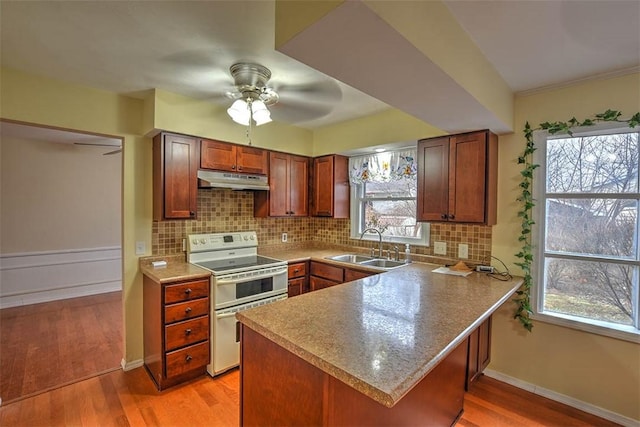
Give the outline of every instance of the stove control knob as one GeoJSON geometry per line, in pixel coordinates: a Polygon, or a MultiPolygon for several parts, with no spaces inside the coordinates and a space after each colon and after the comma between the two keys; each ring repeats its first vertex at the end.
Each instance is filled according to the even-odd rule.
{"type": "Polygon", "coordinates": [[[250,237],[251,240],[255,240],[255,236],[252,234],[250,237]]]}
{"type": "Polygon", "coordinates": [[[196,245],[198,244],[198,240],[197,239],[193,239],[192,242],[195,246],[196,245]]]}
{"type": "Polygon", "coordinates": [[[206,239],[202,238],[201,240],[200,238],[200,243],[203,244],[207,243],[206,242],[206,239]]]}
{"type": "Polygon", "coordinates": [[[245,242],[246,241],[250,238],[246,235],[244,237],[245,242]]]}

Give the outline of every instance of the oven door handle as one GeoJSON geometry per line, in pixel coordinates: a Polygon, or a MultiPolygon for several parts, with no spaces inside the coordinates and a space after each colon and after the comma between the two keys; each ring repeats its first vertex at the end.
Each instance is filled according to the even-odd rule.
{"type": "Polygon", "coordinates": [[[235,284],[264,278],[273,277],[287,272],[287,268],[286,266],[280,269],[257,275],[253,275],[249,276],[239,277],[236,275],[231,275],[227,277],[223,276],[217,277],[215,279],[216,285],[235,284]]]}
{"type": "Polygon", "coordinates": [[[221,319],[230,317],[235,316],[236,312],[228,312],[224,313],[216,314],[216,319],[221,319]]]}

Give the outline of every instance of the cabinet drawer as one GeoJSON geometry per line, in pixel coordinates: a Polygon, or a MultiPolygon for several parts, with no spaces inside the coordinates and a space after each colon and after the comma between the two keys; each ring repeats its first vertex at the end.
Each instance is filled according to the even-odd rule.
{"type": "Polygon", "coordinates": [[[209,318],[206,316],[199,318],[173,324],[165,327],[165,350],[167,351],[171,350],[204,340],[208,339],[209,333],[209,318]]]}
{"type": "Polygon", "coordinates": [[[207,279],[197,281],[189,282],[166,286],[164,290],[164,300],[165,304],[168,304],[195,299],[209,296],[209,280],[207,279]]]}
{"type": "Polygon", "coordinates": [[[209,298],[203,298],[201,299],[188,301],[171,305],[165,306],[164,311],[165,316],[164,319],[165,324],[194,318],[208,314],[210,307],[209,302],[209,298]]]}
{"type": "Polygon", "coordinates": [[[203,366],[209,363],[210,359],[209,354],[209,341],[205,341],[205,342],[193,345],[176,351],[170,352],[166,354],[166,377],[170,378],[203,366]]]}
{"type": "Polygon", "coordinates": [[[290,279],[300,277],[304,277],[306,274],[306,262],[299,262],[301,263],[296,263],[288,265],[288,278],[290,279]]]}
{"type": "Polygon", "coordinates": [[[343,280],[343,268],[330,265],[322,263],[315,262],[311,262],[310,274],[316,276],[331,280],[335,282],[341,283],[343,280]]]}

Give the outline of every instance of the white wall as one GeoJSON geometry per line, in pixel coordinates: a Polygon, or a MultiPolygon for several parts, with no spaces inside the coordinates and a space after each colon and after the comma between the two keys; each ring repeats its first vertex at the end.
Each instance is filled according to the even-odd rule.
{"type": "Polygon", "coordinates": [[[121,289],[121,154],[102,156],[110,149],[51,142],[3,135],[0,145],[0,306],[4,307],[116,290],[121,289]]]}

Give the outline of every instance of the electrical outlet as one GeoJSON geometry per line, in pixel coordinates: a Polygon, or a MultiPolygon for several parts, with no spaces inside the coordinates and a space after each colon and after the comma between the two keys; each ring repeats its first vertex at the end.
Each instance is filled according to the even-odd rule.
{"type": "Polygon", "coordinates": [[[441,255],[446,255],[447,250],[447,246],[446,242],[440,242],[436,241],[435,243],[434,241],[434,254],[441,255]]]}
{"type": "Polygon", "coordinates": [[[468,259],[468,244],[459,244],[458,249],[458,258],[464,259],[468,259]]]}
{"type": "Polygon", "coordinates": [[[282,237],[281,238],[283,243],[287,242],[288,238],[287,233],[282,233],[282,237]]]}
{"type": "Polygon", "coordinates": [[[135,253],[137,255],[141,255],[145,254],[146,250],[146,246],[144,241],[138,241],[136,242],[135,253]]]}

